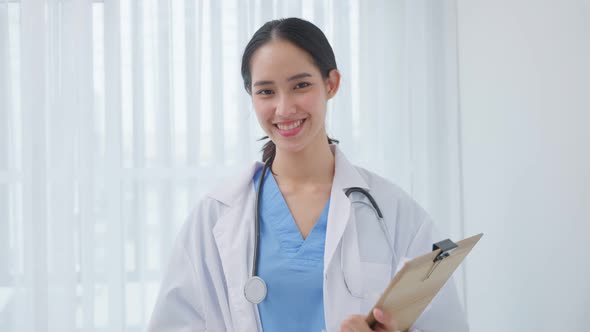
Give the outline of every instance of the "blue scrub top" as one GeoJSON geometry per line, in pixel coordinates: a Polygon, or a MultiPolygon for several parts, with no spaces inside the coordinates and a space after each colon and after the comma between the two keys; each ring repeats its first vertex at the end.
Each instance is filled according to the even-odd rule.
{"type": "MultiPolygon", "coordinates": [[[[285,200],[276,182],[269,169],[265,175],[260,206],[260,254],[258,262],[258,275],[266,282],[268,291],[266,298],[258,306],[264,332],[283,331],[304,331],[321,332],[325,327],[323,292],[323,265],[327,218],[330,200],[326,204],[318,221],[304,241],[285,200]]],[[[254,183],[257,191],[262,169],[258,169],[254,177],[254,183]]]]}

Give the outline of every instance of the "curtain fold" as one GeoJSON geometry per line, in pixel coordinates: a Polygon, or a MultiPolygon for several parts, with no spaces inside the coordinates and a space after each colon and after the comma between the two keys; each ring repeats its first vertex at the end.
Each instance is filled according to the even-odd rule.
{"type": "Polygon", "coordinates": [[[267,20],[295,15],[314,22],[325,32],[334,49],[343,80],[338,94],[330,103],[326,122],[329,135],[339,140],[349,159],[395,182],[412,195],[429,211],[443,232],[457,238],[463,235],[456,57],[455,12],[454,1],[414,0],[331,1],[217,0],[0,0],[0,331],[142,331],[148,322],[175,233],[199,198],[218,183],[260,156],[262,133],[240,77],[241,54],[252,34],[267,20]]]}

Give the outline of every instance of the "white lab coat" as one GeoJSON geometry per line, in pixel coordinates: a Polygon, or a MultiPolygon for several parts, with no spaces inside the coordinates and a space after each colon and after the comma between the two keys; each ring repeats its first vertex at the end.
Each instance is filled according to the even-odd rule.
{"type": "MultiPolygon", "coordinates": [[[[252,179],[255,171],[263,165],[256,162],[243,174],[208,194],[197,206],[182,229],[174,247],[149,326],[148,331],[174,332],[189,331],[262,331],[257,306],[247,301],[244,296],[243,288],[251,273],[255,231],[254,225],[255,190],[252,179]]],[[[342,321],[351,314],[367,314],[373,306],[395,272],[395,266],[402,257],[412,258],[432,251],[432,244],[442,239],[434,234],[434,227],[427,214],[403,191],[388,181],[364,169],[353,166],[336,146],[331,146],[335,156],[335,172],[333,181],[325,244],[323,290],[326,331],[337,331],[342,321]],[[379,205],[392,240],[395,253],[393,260],[382,229],[374,215],[367,214],[367,205],[355,203],[351,209],[351,201],[367,201],[362,194],[353,193],[350,200],[345,194],[345,189],[358,186],[368,190],[379,205]],[[346,284],[343,274],[346,269],[346,284]],[[353,297],[357,294],[365,298],[353,297]]],[[[453,332],[468,331],[466,320],[451,278],[412,328],[420,331],[453,332]]]]}

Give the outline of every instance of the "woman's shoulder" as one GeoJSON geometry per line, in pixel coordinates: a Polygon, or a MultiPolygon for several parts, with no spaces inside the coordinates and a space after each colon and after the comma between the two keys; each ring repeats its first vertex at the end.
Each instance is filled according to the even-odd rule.
{"type": "Polygon", "coordinates": [[[398,251],[402,256],[415,257],[428,251],[433,242],[434,238],[438,238],[438,232],[435,225],[427,211],[409,194],[396,184],[389,180],[375,173],[361,167],[355,166],[360,174],[365,180],[374,198],[379,205],[387,224],[398,234],[396,247],[398,251]]]}
{"type": "Polygon", "coordinates": [[[373,194],[374,198],[382,208],[381,209],[387,211],[389,215],[393,215],[402,219],[397,221],[406,224],[413,224],[414,228],[422,226],[424,222],[429,223],[431,218],[424,208],[408,193],[402,188],[390,180],[376,173],[359,166],[355,166],[359,173],[364,179],[369,187],[369,191],[373,194]]]}
{"type": "Polygon", "coordinates": [[[234,174],[226,178],[209,190],[194,203],[192,210],[187,222],[193,224],[205,224],[209,227],[213,227],[218,219],[232,207],[248,197],[248,195],[252,189],[252,179],[257,169],[261,167],[259,162],[254,162],[238,171],[234,174]]]}
{"type": "Polygon", "coordinates": [[[410,202],[417,204],[413,198],[403,189],[398,185],[392,181],[372,171],[366,169],[360,166],[355,165],[355,167],[361,176],[365,181],[371,191],[378,192],[385,196],[393,199],[405,201],[410,202]]]}

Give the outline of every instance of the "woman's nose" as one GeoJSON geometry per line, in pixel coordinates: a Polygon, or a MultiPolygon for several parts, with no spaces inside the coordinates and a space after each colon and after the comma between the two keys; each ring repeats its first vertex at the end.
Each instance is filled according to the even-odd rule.
{"type": "Polygon", "coordinates": [[[287,116],[292,114],[296,112],[296,108],[294,103],[291,97],[284,95],[279,99],[279,101],[276,107],[276,113],[279,115],[283,116],[287,116]]]}

